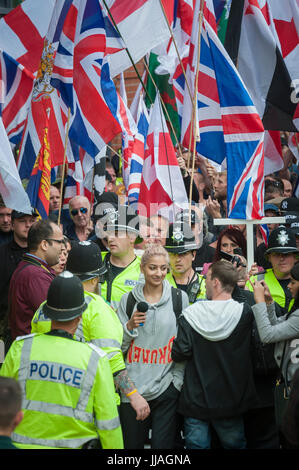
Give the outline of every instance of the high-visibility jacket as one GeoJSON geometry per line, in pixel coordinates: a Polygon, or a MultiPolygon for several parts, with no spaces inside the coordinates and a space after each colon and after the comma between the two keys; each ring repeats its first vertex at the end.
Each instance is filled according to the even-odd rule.
{"type": "Polygon", "coordinates": [[[123,449],[123,440],[115,398],[113,378],[106,354],[94,345],[73,340],[66,332],[57,331],[46,334],[33,334],[17,338],[11,346],[6,356],[0,372],[1,375],[15,378],[20,384],[23,394],[22,408],[24,413],[24,417],[20,424],[15,428],[12,439],[17,447],[26,448],[80,448],[90,440],[99,438],[103,449],[123,449]]]}
{"type": "MultiPolygon", "coordinates": [[[[190,304],[194,303],[195,301],[196,300],[201,299],[205,299],[206,297],[205,279],[204,276],[200,275],[201,274],[196,273],[197,277],[188,287],[187,294],[188,295],[190,304]],[[195,297],[194,301],[193,299],[192,301],[193,292],[195,293],[194,297],[195,297]]],[[[166,279],[172,286],[177,287],[177,285],[172,273],[170,272],[166,275],[166,279]]]]}
{"type": "MultiPolygon", "coordinates": [[[[125,365],[123,355],[121,350],[121,346],[123,338],[123,328],[114,310],[98,295],[84,291],[87,308],[83,313],[82,318],[74,335],[74,339],[85,342],[90,342],[98,347],[102,348],[107,354],[111,369],[113,374],[125,369],[125,365]]],[[[51,331],[51,320],[42,313],[43,302],[35,314],[31,323],[31,333],[45,333],[51,331]]],[[[120,397],[116,393],[117,404],[120,404],[120,397]]]]}
{"type": "Polygon", "coordinates": [[[109,255],[105,252],[102,254],[104,263],[107,267],[108,271],[105,275],[105,282],[101,284],[101,295],[105,300],[109,302],[114,309],[117,310],[120,301],[122,297],[125,293],[129,292],[139,283],[144,283],[144,278],[140,271],[140,257],[136,256],[134,260],[119,274],[113,279],[110,275],[111,271],[109,259],[109,255]]]}
{"type": "MultiPolygon", "coordinates": [[[[289,311],[294,302],[294,299],[286,298],[285,292],[277,279],[274,274],[273,269],[267,269],[264,275],[264,280],[268,286],[272,297],[275,302],[280,305],[285,312],[289,311]]],[[[249,281],[246,285],[250,291],[254,291],[249,281]]],[[[258,278],[256,276],[252,276],[250,280],[258,278]]]]}

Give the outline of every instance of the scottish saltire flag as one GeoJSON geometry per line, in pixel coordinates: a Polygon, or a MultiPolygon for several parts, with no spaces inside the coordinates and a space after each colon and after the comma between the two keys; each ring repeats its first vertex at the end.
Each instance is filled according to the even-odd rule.
{"type": "Polygon", "coordinates": [[[64,22],[54,63],[51,85],[58,89],[65,104],[71,111],[69,138],[75,142],[94,158],[100,151],[103,146],[121,132],[121,125],[119,120],[124,120],[123,109],[109,71],[109,55],[123,48],[123,44],[108,18],[103,14],[99,0],[73,0],[64,22]]]}
{"type": "Polygon", "coordinates": [[[34,207],[43,219],[47,218],[49,213],[50,188],[51,182],[51,158],[48,135],[47,118],[45,118],[44,121],[46,125],[44,129],[43,142],[33,168],[27,187],[26,191],[29,197],[32,207],[34,207]]]}
{"type": "Polygon", "coordinates": [[[140,95],[139,104],[137,114],[137,127],[138,131],[134,138],[133,148],[132,150],[130,166],[130,170],[128,188],[128,200],[130,204],[138,202],[139,197],[141,180],[144,160],[145,152],[145,147],[146,139],[148,131],[149,123],[149,115],[142,95],[140,95]]]}
{"type": "Polygon", "coordinates": [[[140,215],[148,217],[154,214],[159,213],[173,220],[177,209],[183,207],[187,208],[188,200],[181,172],[178,164],[177,159],[161,106],[159,93],[157,95],[150,116],[150,120],[146,142],[146,146],[138,204],[138,211],[140,215]]]}
{"type": "MultiPolygon", "coordinates": [[[[229,218],[252,219],[260,219],[263,215],[264,159],[264,129],[260,118],[249,94],[238,72],[219,39],[216,32],[216,24],[211,0],[206,0],[201,34],[200,55],[198,70],[198,89],[196,95],[196,110],[198,117],[199,138],[196,144],[196,150],[202,155],[220,164],[226,156],[227,164],[227,202],[228,214],[229,218]]],[[[187,71],[191,89],[194,90],[195,77],[197,66],[198,32],[199,4],[198,0],[195,9],[189,60],[187,71]]],[[[185,88],[182,124],[183,145],[189,149],[191,133],[194,127],[190,120],[192,113],[192,102],[185,88]]]]}
{"type": "Polygon", "coordinates": [[[33,87],[34,75],[28,70],[5,52],[0,50],[0,101],[2,104],[2,118],[5,129],[11,144],[16,144],[20,142],[25,123],[28,113],[30,105],[30,99],[33,87]]]}

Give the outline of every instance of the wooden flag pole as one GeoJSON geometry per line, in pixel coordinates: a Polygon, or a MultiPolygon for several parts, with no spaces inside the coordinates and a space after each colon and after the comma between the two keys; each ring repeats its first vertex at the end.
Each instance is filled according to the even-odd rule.
{"type": "Polygon", "coordinates": [[[159,0],[160,4],[162,10],[168,27],[174,46],[180,63],[185,79],[185,81],[191,101],[192,101],[192,95],[191,91],[187,78],[185,69],[180,56],[176,42],[170,25],[164,8],[163,4],[161,0],[159,0]]]}
{"type": "Polygon", "coordinates": [[[144,64],[149,75],[156,89],[157,90],[155,91],[159,93],[160,101],[169,121],[170,125],[176,141],[178,148],[180,156],[182,157],[182,154],[180,144],[178,140],[178,138],[174,128],[168,112],[166,107],[162,99],[157,86],[153,77],[145,60],[143,59],[144,64]]]}
{"type": "Polygon", "coordinates": [[[64,154],[62,170],[61,182],[60,187],[60,197],[59,208],[58,219],[57,224],[60,225],[61,214],[62,208],[62,204],[63,190],[65,171],[66,162],[67,146],[69,129],[70,115],[70,106],[68,109],[68,115],[67,122],[65,139],[64,154]]]}
{"type": "MultiPolygon", "coordinates": [[[[194,89],[193,106],[193,144],[192,165],[190,182],[189,195],[189,224],[191,224],[191,213],[192,195],[195,165],[196,145],[197,140],[199,137],[197,118],[197,102],[198,84],[199,66],[200,60],[201,38],[201,34],[203,19],[203,14],[204,0],[201,0],[199,15],[198,43],[196,72],[194,89]]],[[[188,160],[190,158],[188,154],[188,160]]]]}

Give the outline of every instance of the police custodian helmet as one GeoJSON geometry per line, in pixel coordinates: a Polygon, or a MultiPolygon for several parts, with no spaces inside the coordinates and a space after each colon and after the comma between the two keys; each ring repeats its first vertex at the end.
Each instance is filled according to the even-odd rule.
{"type": "Polygon", "coordinates": [[[83,241],[75,243],[69,253],[66,265],[66,269],[75,275],[79,277],[82,282],[86,281],[93,278],[103,275],[107,270],[107,269],[102,260],[101,251],[99,247],[95,242],[89,241],[83,241]]]}
{"type": "Polygon", "coordinates": [[[120,231],[124,231],[128,233],[132,233],[136,235],[135,245],[141,243],[143,239],[140,234],[139,229],[139,216],[132,207],[123,205],[119,205],[118,210],[114,210],[110,211],[108,216],[107,223],[104,227],[104,231],[113,231],[115,232],[120,231]]]}
{"type": "Polygon", "coordinates": [[[198,247],[195,241],[195,238],[191,228],[186,222],[177,221],[169,226],[169,233],[164,247],[168,252],[180,254],[185,253],[189,251],[196,250],[198,247]]]}
{"type": "Polygon", "coordinates": [[[54,278],[49,287],[46,303],[42,306],[42,311],[44,315],[52,320],[64,322],[72,320],[81,315],[87,307],[84,296],[84,292],[82,283],[79,278],[68,271],[65,271],[54,278]]]}
{"type": "Polygon", "coordinates": [[[279,226],[273,230],[269,236],[267,248],[265,255],[266,256],[271,253],[299,253],[296,243],[296,237],[292,230],[284,226],[279,226]]]}

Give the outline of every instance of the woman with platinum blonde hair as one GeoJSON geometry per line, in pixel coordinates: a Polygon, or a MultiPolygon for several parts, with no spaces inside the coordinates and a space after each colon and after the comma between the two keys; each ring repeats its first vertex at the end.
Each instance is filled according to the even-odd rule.
{"type": "Polygon", "coordinates": [[[139,284],[129,293],[123,295],[117,311],[118,316],[123,326],[124,333],[122,347],[129,376],[134,382],[139,393],[147,400],[151,410],[150,416],[143,421],[137,421],[135,414],[131,412],[128,397],[121,395],[120,416],[123,432],[125,449],[143,449],[150,428],[152,429],[151,448],[156,449],[174,449],[178,429],[177,416],[177,406],[179,394],[183,380],[184,364],[174,364],[171,359],[171,352],[172,344],[177,332],[177,323],[176,318],[184,308],[188,307],[189,301],[186,293],[172,287],[165,278],[169,268],[169,260],[167,251],[160,245],[149,245],[145,250],[141,260],[141,271],[144,276],[144,284],[139,284]]]}

